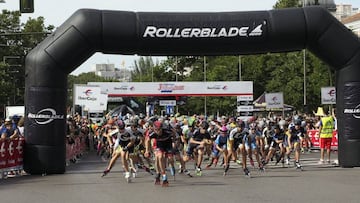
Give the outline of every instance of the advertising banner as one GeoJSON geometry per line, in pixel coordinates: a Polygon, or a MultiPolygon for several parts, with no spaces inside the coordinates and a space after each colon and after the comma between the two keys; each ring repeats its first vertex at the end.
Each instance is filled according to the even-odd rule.
{"type": "Polygon", "coordinates": [[[87,109],[89,111],[103,111],[107,110],[108,96],[106,93],[100,93],[97,97],[97,102],[90,102],[87,104],[85,109],[87,109]]]}
{"type": "Polygon", "coordinates": [[[28,94],[30,95],[27,103],[26,113],[27,121],[25,121],[25,128],[26,130],[25,135],[26,142],[28,146],[34,143],[38,145],[48,145],[53,146],[59,143],[64,143],[65,124],[66,114],[66,98],[65,100],[67,94],[66,89],[58,89],[43,87],[30,87],[28,94]]]}
{"type": "Polygon", "coordinates": [[[107,94],[101,92],[101,88],[97,86],[81,85],[74,84],[74,104],[76,105],[83,106],[85,110],[90,111],[95,111],[100,110],[102,111],[107,109],[107,94]]]}
{"type": "Polygon", "coordinates": [[[279,93],[266,93],[265,96],[266,108],[270,109],[275,108],[282,108],[284,107],[284,103],[283,94],[282,92],[277,92],[279,93]]]}
{"type": "Polygon", "coordinates": [[[322,87],[321,90],[321,104],[336,104],[336,91],[335,87],[322,87]]]}
{"type": "Polygon", "coordinates": [[[7,166],[7,162],[8,156],[9,156],[7,152],[8,146],[8,142],[4,140],[0,140],[0,169],[6,168],[7,166]]]}
{"type": "Polygon", "coordinates": [[[252,118],[254,109],[253,100],[253,95],[240,95],[238,96],[237,97],[237,111],[239,116],[238,118],[244,121],[246,121],[252,118]]]}
{"type": "Polygon", "coordinates": [[[342,138],[360,141],[358,134],[359,130],[360,132],[360,127],[359,123],[360,119],[360,82],[349,82],[344,85],[344,89],[343,93],[344,95],[343,99],[344,103],[343,118],[342,118],[344,122],[344,135],[342,135],[342,138]]]}
{"type": "Polygon", "coordinates": [[[102,92],[106,92],[109,97],[124,96],[243,96],[247,98],[253,98],[253,81],[220,81],[218,82],[131,82],[127,83],[121,82],[89,82],[88,85],[100,87],[102,92]]]}
{"type": "Polygon", "coordinates": [[[176,100],[160,100],[159,103],[160,106],[176,106],[176,100]]]}
{"type": "MultiPolygon", "coordinates": [[[[320,138],[319,131],[317,130],[308,130],[307,132],[311,142],[313,148],[320,148],[320,138]]],[[[336,130],[333,131],[333,136],[331,146],[332,148],[337,149],[338,145],[338,135],[336,130]]]]}

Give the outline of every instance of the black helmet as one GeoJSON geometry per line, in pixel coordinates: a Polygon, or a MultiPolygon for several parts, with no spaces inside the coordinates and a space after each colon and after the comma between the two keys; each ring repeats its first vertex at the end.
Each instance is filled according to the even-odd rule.
{"type": "Polygon", "coordinates": [[[280,125],[276,124],[274,125],[274,129],[276,129],[280,130],[280,128],[281,130],[280,125]]]}
{"type": "Polygon", "coordinates": [[[200,127],[204,129],[208,129],[209,127],[209,125],[207,121],[202,121],[200,125],[200,127]]]}
{"type": "Polygon", "coordinates": [[[119,128],[120,129],[124,129],[125,128],[125,124],[122,120],[118,119],[120,120],[117,120],[117,124],[119,128]]]}
{"type": "Polygon", "coordinates": [[[245,123],[241,120],[239,120],[236,122],[236,126],[242,128],[246,127],[245,126],[245,123]]]}
{"type": "Polygon", "coordinates": [[[301,120],[300,119],[296,119],[294,123],[294,125],[298,125],[301,126],[301,120]]]}

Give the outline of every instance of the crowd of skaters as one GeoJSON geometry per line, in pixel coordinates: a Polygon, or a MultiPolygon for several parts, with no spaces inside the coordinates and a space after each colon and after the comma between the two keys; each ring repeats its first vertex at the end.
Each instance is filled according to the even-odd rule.
{"type": "MultiPolygon", "coordinates": [[[[207,169],[218,165],[224,168],[223,175],[228,175],[231,162],[239,164],[245,176],[250,178],[250,169],[264,171],[269,163],[280,164],[284,167],[293,167],[302,171],[301,158],[301,153],[311,153],[311,142],[307,131],[312,130],[328,131],[331,127],[331,134],[336,125],[335,115],[317,115],[314,111],[313,115],[303,114],[295,114],[284,117],[280,115],[271,114],[264,116],[259,116],[244,120],[239,117],[226,116],[208,117],[201,115],[183,116],[179,115],[146,117],[142,115],[131,115],[107,117],[102,124],[92,124],[88,120],[89,131],[93,132],[93,136],[88,139],[89,147],[93,146],[104,160],[108,160],[108,164],[103,172],[102,177],[106,176],[111,170],[118,159],[122,166],[125,180],[129,182],[137,176],[138,170],[144,170],[155,177],[155,184],[165,186],[169,184],[167,172],[175,179],[175,174],[180,173],[190,176],[196,175],[201,176],[203,171],[202,165],[207,169]],[[185,168],[191,159],[194,163],[194,168],[190,169],[185,168]],[[330,124],[324,124],[329,120],[330,124]]],[[[320,164],[330,161],[330,146],[328,141],[324,142],[320,138],[321,155],[320,164]],[[325,155],[324,149],[328,149],[327,160],[324,159],[325,155]]]]}
{"type": "MultiPolygon", "coordinates": [[[[314,114],[295,114],[285,117],[270,113],[265,116],[259,116],[244,120],[239,117],[223,116],[216,117],[212,116],[208,117],[201,115],[183,116],[179,115],[147,117],[143,115],[125,115],[121,117],[115,116],[111,117],[107,116],[102,123],[94,123],[85,117],[78,114],[67,116],[67,127],[66,138],[67,144],[74,144],[77,138],[86,143],[87,149],[95,149],[100,157],[110,162],[102,174],[103,177],[110,172],[119,157],[125,173],[125,179],[129,182],[136,176],[137,170],[142,169],[156,176],[156,184],[168,185],[166,171],[170,171],[171,175],[175,177],[176,171],[176,163],[180,164],[177,171],[192,177],[190,170],[186,169],[186,163],[190,160],[194,161],[194,174],[201,175],[203,170],[201,166],[205,158],[206,169],[220,164],[224,169],[224,176],[229,172],[230,162],[234,162],[242,166],[243,171],[246,176],[250,176],[249,165],[257,168],[261,171],[265,170],[267,164],[272,160],[275,164],[290,165],[292,159],[295,167],[301,169],[301,153],[309,153],[311,149],[311,142],[307,132],[311,130],[323,131],[319,136],[328,134],[327,139],[320,139],[321,156],[318,164],[330,163],[330,157],[332,130],[336,128],[336,118],[334,112],[328,114],[312,112],[314,114]],[[323,124],[330,120],[329,124],[323,124]]],[[[11,140],[24,138],[24,117],[14,116],[1,121],[0,132],[0,140],[11,140]]],[[[82,155],[77,153],[76,157],[71,157],[70,162],[76,162],[82,155]]],[[[9,171],[8,175],[12,176],[15,171],[9,171]]]]}

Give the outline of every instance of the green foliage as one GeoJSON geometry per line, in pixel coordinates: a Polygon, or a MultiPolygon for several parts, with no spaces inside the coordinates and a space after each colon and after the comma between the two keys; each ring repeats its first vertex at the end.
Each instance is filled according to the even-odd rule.
{"type": "Polygon", "coordinates": [[[286,8],[301,7],[302,5],[302,1],[304,0],[279,0],[275,3],[274,8],[277,9],[282,8],[286,8]]]}
{"type": "MultiPolygon", "coordinates": [[[[141,57],[135,62],[132,72],[132,81],[137,82],[180,81],[238,81],[240,77],[245,81],[254,81],[254,100],[264,92],[284,92],[285,103],[293,105],[299,110],[303,110],[304,78],[303,51],[296,52],[239,56],[172,56],[159,63],[154,63],[151,57],[141,57]],[[241,76],[239,69],[239,61],[241,61],[241,76]]],[[[0,64],[0,103],[23,104],[25,74],[24,69],[24,59],[27,53],[44,39],[53,30],[54,26],[45,26],[43,16],[33,19],[29,18],[25,24],[20,24],[20,13],[3,10],[0,16],[0,60],[7,56],[19,56],[19,59],[9,59],[0,64]],[[15,85],[17,91],[13,91],[15,85]]],[[[333,86],[335,77],[333,70],[308,51],[306,51],[305,69],[306,79],[306,101],[309,111],[315,109],[320,103],[320,88],[326,86],[333,86]]],[[[236,97],[206,97],[206,104],[207,114],[234,114],[236,107],[236,97]]],[[[78,76],[68,75],[69,98],[67,103],[72,106],[72,88],[74,84],[85,84],[91,81],[100,82],[111,81],[97,76],[93,73],[83,73],[78,76]]],[[[178,107],[180,113],[184,114],[205,113],[205,97],[192,97],[187,100],[186,105],[178,107]]],[[[302,1],[296,0],[279,0],[274,5],[274,9],[302,6],[302,1]]],[[[146,98],[140,98],[144,103],[146,98]]]]}
{"type": "Polygon", "coordinates": [[[9,68],[10,67],[6,64],[2,62],[0,62],[0,88],[0,100],[2,104],[7,104],[7,99],[11,99],[9,97],[9,95],[12,91],[13,83],[11,83],[11,78],[8,72],[7,71],[9,68]]]}
{"type": "Polygon", "coordinates": [[[25,83],[25,74],[24,61],[26,54],[44,39],[48,33],[52,31],[54,27],[52,26],[45,27],[43,17],[39,17],[36,19],[29,18],[27,22],[23,25],[20,21],[20,11],[11,11],[3,10],[0,14],[0,60],[3,62],[0,66],[1,82],[0,93],[1,91],[0,104],[13,105],[24,105],[25,83]]]}
{"type": "Polygon", "coordinates": [[[152,77],[152,73],[154,66],[154,64],[151,58],[152,57],[140,57],[140,59],[139,60],[134,62],[134,69],[131,73],[132,81],[141,82],[151,82],[152,80],[151,75],[152,77]]]}
{"type": "MultiPolygon", "coordinates": [[[[255,99],[264,92],[284,92],[285,103],[295,106],[299,110],[303,110],[304,100],[304,76],[303,51],[297,52],[281,53],[241,56],[241,78],[245,81],[253,81],[254,85],[254,97],[255,99]]],[[[239,56],[212,56],[209,57],[192,57],[170,57],[157,66],[152,67],[153,71],[143,70],[143,73],[154,75],[142,75],[143,78],[154,78],[154,81],[175,81],[176,68],[178,81],[205,81],[204,71],[206,68],[206,81],[239,81],[239,56]],[[191,70],[190,73],[185,74],[186,70],[191,70]]],[[[315,109],[320,103],[320,87],[333,86],[334,74],[327,66],[312,54],[306,50],[305,68],[306,74],[306,103],[309,110],[315,109]]],[[[221,114],[235,114],[236,104],[236,97],[207,97],[206,100],[207,115],[221,114]]],[[[185,114],[204,113],[205,109],[205,99],[202,97],[191,97],[187,101],[185,106],[179,106],[179,112],[185,114]]],[[[138,74],[133,72],[135,78],[138,74]]],[[[146,69],[151,69],[149,65],[146,69]]]]}

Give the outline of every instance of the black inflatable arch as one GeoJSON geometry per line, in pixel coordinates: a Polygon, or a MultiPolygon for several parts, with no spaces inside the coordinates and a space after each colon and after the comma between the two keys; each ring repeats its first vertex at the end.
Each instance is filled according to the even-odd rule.
{"type": "Polygon", "coordinates": [[[30,174],[51,173],[65,173],[65,136],[67,84],[67,75],[71,72],[96,52],[101,52],[109,54],[134,54],[159,56],[180,55],[230,55],[293,51],[307,48],[336,70],[337,108],[339,139],[339,162],[342,167],[349,167],[360,166],[360,43],[358,38],[327,11],[319,7],[300,8],[249,12],[195,13],[166,13],[132,12],[84,9],[76,12],[53,33],[29,53],[26,58],[26,91],[25,96],[26,118],[25,123],[26,129],[25,136],[26,142],[24,154],[24,169],[30,174]]]}

